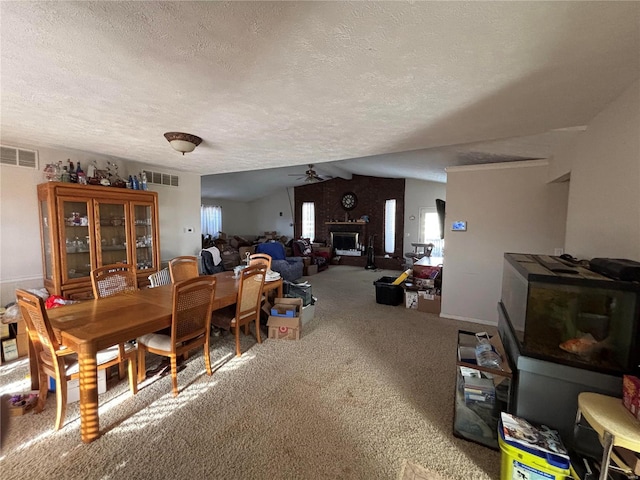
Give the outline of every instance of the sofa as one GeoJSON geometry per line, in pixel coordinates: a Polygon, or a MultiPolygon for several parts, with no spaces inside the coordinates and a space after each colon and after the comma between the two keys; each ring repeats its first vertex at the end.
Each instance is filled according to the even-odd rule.
{"type": "Polygon", "coordinates": [[[280,273],[281,277],[286,281],[293,282],[303,276],[304,263],[302,257],[285,257],[285,246],[280,241],[267,241],[256,246],[256,253],[261,253],[270,255],[272,259],[271,264],[271,270],[280,273]]]}

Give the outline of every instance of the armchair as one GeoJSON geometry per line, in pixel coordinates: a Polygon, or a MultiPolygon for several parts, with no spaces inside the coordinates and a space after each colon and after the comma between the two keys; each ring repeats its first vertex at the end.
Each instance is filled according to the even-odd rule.
{"type": "Polygon", "coordinates": [[[310,265],[318,265],[318,271],[322,271],[328,268],[330,261],[330,254],[325,252],[320,252],[314,251],[309,239],[297,239],[299,240],[294,240],[292,244],[293,254],[295,257],[310,258],[310,265]]]}
{"type": "Polygon", "coordinates": [[[284,247],[282,243],[278,241],[270,241],[256,245],[256,253],[263,253],[271,256],[271,270],[279,273],[285,281],[293,282],[301,277],[302,277],[304,265],[302,257],[286,257],[284,247]]]}

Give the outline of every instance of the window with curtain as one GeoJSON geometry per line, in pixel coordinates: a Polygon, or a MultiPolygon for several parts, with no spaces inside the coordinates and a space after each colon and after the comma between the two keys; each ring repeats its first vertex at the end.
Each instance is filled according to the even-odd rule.
{"type": "Polygon", "coordinates": [[[395,250],[396,219],[396,199],[390,199],[385,201],[384,224],[384,242],[385,254],[393,254],[395,250]]]}
{"type": "Polygon", "coordinates": [[[214,238],[218,238],[219,233],[222,229],[222,206],[201,205],[201,231],[202,235],[210,235],[214,238]]]}
{"type": "Polygon", "coordinates": [[[441,257],[443,256],[444,244],[444,240],[440,238],[440,231],[439,220],[436,208],[434,207],[421,207],[419,211],[419,243],[431,243],[435,245],[432,251],[432,256],[441,257]]]}
{"type": "Polygon", "coordinates": [[[313,241],[315,237],[315,206],[314,202],[303,202],[302,207],[302,238],[308,238],[313,241]]]}

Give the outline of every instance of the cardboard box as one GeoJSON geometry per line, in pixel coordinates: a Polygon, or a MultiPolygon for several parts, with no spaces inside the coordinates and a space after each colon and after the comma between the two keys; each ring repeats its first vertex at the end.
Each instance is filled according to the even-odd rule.
{"type": "Polygon", "coordinates": [[[18,358],[17,342],[15,338],[2,341],[2,352],[4,361],[10,361],[18,358]]]}
{"type": "Polygon", "coordinates": [[[623,405],[640,421],[640,379],[634,376],[628,375],[623,375],[623,405]]]}
{"type": "Polygon", "coordinates": [[[301,320],[301,314],[304,301],[300,298],[276,298],[274,301],[274,308],[289,309],[294,308],[296,315],[292,317],[276,316],[270,315],[267,322],[268,330],[268,338],[273,339],[281,339],[298,340],[300,337],[300,333],[302,325],[301,320]]]}
{"type": "MultiPolygon", "coordinates": [[[[79,379],[74,379],[67,382],[67,403],[73,403],[79,401],[79,379]]],[[[107,388],[106,381],[106,369],[98,370],[98,394],[105,393],[107,388]]],[[[56,383],[53,378],[49,377],[49,391],[55,392],[56,383]]]]}
{"type": "Polygon", "coordinates": [[[304,267],[304,274],[305,276],[309,276],[314,275],[318,273],[318,266],[316,265],[309,265],[304,267]]]}
{"type": "Polygon", "coordinates": [[[28,356],[29,352],[29,342],[27,333],[18,333],[16,337],[17,348],[18,352],[18,356],[21,357],[28,356]]]}
{"type": "Polygon", "coordinates": [[[418,311],[436,314],[440,314],[441,308],[441,296],[429,294],[425,291],[418,291],[418,311]]]}
{"type": "Polygon", "coordinates": [[[406,308],[411,309],[417,309],[418,307],[418,292],[416,291],[405,290],[405,304],[406,308]]]}

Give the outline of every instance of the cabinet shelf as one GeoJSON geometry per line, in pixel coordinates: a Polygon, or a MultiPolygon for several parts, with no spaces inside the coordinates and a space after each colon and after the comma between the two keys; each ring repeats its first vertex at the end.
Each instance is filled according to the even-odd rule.
{"type": "Polygon", "coordinates": [[[490,341],[503,360],[499,368],[490,368],[481,366],[472,361],[462,360],[460,355],[461,347],[467,347],[475,352],[475,346],[477,342],[474,332],[460,330],[458,332],[454,410],[453,432],[455,436],[498,450],[497,428],[501,411],[511,412],[511,394],[512,372],[507,360],[499,335],[494,335],[490,341]]]}

